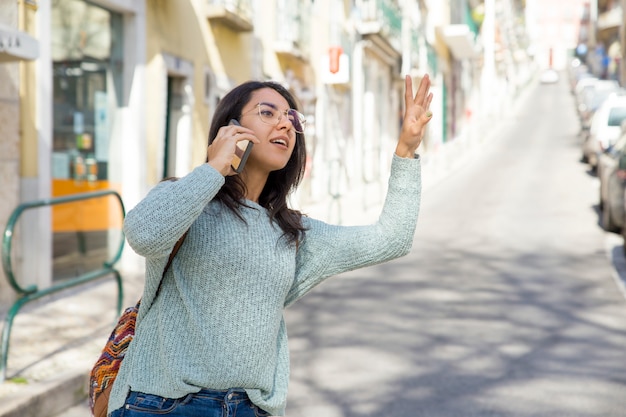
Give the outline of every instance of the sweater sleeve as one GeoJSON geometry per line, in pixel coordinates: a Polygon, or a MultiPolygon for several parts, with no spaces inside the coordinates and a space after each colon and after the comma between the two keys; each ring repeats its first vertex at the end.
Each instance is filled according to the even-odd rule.
{"type": "Polygon", "coordinates": [[[131,210],[127,213],[124,223],[124,232],[129,244],[136,253],[146,258],[167,258],[173,247],[178,240],[198,217],[206,206],[217,193],[225,181],[224,177],[208,164],[202,164],[187,175],[175,181],[164,181],[158,184],[131,210]]]}
{"type": "Polygon", "coordinates": [[[296,262],[296,274],[293,285],[285,301],[286,307],[300,298],[326,278],[347,271],[388,261],[408,254],[412,246],[420,206],[421,188],[421,159],[401,158],[394,154],[386,199],[378,221],[372,225],[360,226],[338,226],[311,219],[306,219],[307,231],[298,251],[296,262]]]}
{"type": "Polygon", "coordinates": [[[146,277],[142,300],[137,319],[137,326],[149,309],[157,293],[167,260],[175,244],[190,227],[217,193],[225,181],[224,177],[210,165],[204,164],[197,167],[187,175],[175,181],[164,181],[158,184],[132,209],[127,213],[124,223],[124,233],[129,244],[136,253],[146,258],[146,277]]]}

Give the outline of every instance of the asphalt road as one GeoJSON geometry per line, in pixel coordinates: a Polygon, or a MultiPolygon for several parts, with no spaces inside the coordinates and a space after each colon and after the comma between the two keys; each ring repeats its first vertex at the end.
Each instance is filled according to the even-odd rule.
{"type": "Polygon", "coordinates": [[[621,417],[626,416],[626,297],[615,267],[624,264],[618,236],[605,234],[597,223],[598,182],[580,160],[579,126],[566,79],[555,85],[538,85],[516,110],[507,115],[483,151],[423,194],[421,214],[412,253],[396,261],[332,278],[287,311],[292,371],[287,417],[363,417],[368,416],[427,417],[621,417]]]}

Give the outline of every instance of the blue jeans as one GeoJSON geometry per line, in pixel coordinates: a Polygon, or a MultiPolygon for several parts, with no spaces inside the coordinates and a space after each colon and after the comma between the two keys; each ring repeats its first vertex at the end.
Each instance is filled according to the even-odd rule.
{"type": "Polygon", "coordinates": [[[177,399],[169,399],[155,395],[136,392],[131,392],[126,399],[125,406],[112,412],[109,417],[143,417],[157,415],[166,415],[172,417],[262,417],[270,415],[251,402],[244,389],[214,390],[204,389],[199,392],[177,399]]]}

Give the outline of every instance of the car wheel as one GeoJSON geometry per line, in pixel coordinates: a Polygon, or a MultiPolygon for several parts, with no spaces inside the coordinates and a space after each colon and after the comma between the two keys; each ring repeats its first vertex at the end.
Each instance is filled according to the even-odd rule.
{"type": "Polygon", "coordinates": [[[587,163],[592,173],[597,175],[597,162],[596,155],[592,153],[589,153],[587,157],[587,163]]]}
{"type": "MultiPolygon", "coordinates": [[[[625,257],[626,255],[626,210],[625,209],[623,215],[624,213],[623,224],[624,226],[622,227],[621,234],[623,241],[623,249],[625,257]]],[[[624,202],[625,207],[626,208],[626,196],[626,195],[625,193],[624,202]]]]}
{"type": "MultiPolygon", "coordinates": [[[[624,254],[626,257],[626,227],[623,227],[621,233],[623,241],[623,248],[624,254]]],[[[624,224],[625,226],[626,224],[626,213],[625,211],[624,224]]]]}
{"type": "Polygon", "coordinates": [[[600,211],[603,211],[604,209],[604,204],[605,206],[602,196],[602,188],[600,185],[599,190],[598,207],[600,211]]]}
{"type": "Polygon", "coordinates": [[[602,204],[601,218],[602,222],[602,226],[605,231],[610,232],[620,232],[620,229],[615,223],[612,219],[612,215],[609,204],[602,204]]]}

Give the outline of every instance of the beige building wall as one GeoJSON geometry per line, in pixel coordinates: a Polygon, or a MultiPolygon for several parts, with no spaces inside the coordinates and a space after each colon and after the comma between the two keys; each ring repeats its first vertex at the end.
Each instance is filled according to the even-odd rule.
{"type": "Polygon", "coordinates": [[[207,5],[213,2],[202,0],[147,0],[146,112],[148,185],[153,185],[162,178],[166,128],[168,77],[178,77],[185,86],[184,100],[187,113],[182,115],[190,120],[188,127],[189,145],[184,145],[185,137],[177,137],[179,152],[190,152],[185,166],[178,171],[182,176],[205,159],[209,125],[218,99],[236,85],[249,79],[271,79],[282,83],[299,98],[302,110],[309,121],[306,134],[309,159],[304,181],[293,199],[294,204],[307,213],[326,220],[342,222],[355,219],[354,213],[376,208],[383,201],[389,165],[398,134],[398,124],[403,88],[402,77],[396,64],[402,51],[394,51],[390,57],[372,42],[355,36],[352,3],[348,1],[264,0],[251,1],[253,12],[250,31],[233,29],[214,18],[206,17],[207,5]],[[348,79],[342,83],[327,82],[328,52],[330,46],[343,46],[348,79]]]}
{"type": "Polygon", "coordinates": [[[146,6],[146,128],[148,185],[157,183],[162,177],[165,167],[163,166],[168,108],[168,78],[173,79],[180,90],[178,99],[182,100],[177,116],[173,115],[175,126],[169,130],[171,142],[170,146],[176,147],[176,176],[184,175],[205,160],[210,122],[219,98],[236,85],[252,77],[252,33],[236,31],[207,17],[207,2],[202,0],[182,0],[178,1],[148,0],[146,6]]]}
{"type": "MultiPolygon", "coordinates": [[[[2,184],[0,188],[0,226],[3,230],[12,211],[19,203],[20,183],[20,145],[19,128],[20,112],[19,89],[19,62],[6,62],[0,64],[0,115],[0,180],[2,184]]],[[[18,25],[18,9],[17,2],[0,2],[0,24],[17,29],[18,25]]],[[[4,277],[4,273],[0,271],[0,306],[14,299],[15,295],[4,277]]]]}
{"type": "MultiPolygon", "coordinates": [[[[30,60],[38,54],[34,39],[36,6],[26,4],[22,2],[1,2],[0,7],[0,24],[3,28],[2,41],[6,47],[0,54],[0,180],[3,184],[0,188],[0,231],[4,231],[11,215],[18,205],[29,198],[28,190],[24,186],[24,181],[34,178],[38,175],[39,167],[37,161],[38,144],[36,120],[37,116],[36,101],[36,62],[30,60]]],[[[15,278],[22,287],[41,284],[37,268],[48,264],[46,260],[32,259],[26,268],[19,262],[26,251],[25,243],[28,239],[27,234],[34,231],[32,217],[27,222],[22,215],[16,225],[11,243],[11,259],[15,278]]],[[[9,284],[2,269],[0,273],[0,307],[15,300],[18,294],[9,284]]]]}
{"type": "Polygon", "coordinates": [[[540,69],[552,67],[558,70],[563,70],[568,67],[572,51],[577,47],[580,24],[584,4],[589,2],[585,0],[527,0],[527,9],[526,16],[531,43],[533,50],[535,62],[540,69]]]}

